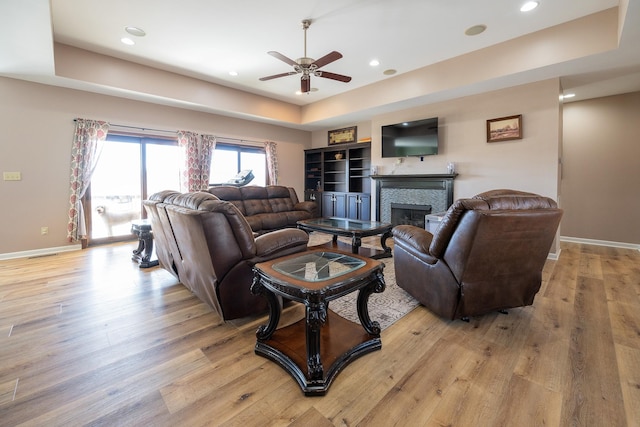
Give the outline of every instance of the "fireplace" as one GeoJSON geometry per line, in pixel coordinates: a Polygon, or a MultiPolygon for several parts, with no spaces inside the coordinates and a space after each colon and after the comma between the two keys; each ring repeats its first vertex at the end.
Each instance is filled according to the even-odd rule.
{"type": "MultiPolygon", "coordinates": [[[[429,206],[433,213],[446,211],[453,202],[453,181],[457,174],[434,174],[432,175],[379,175],[371,177],[376,181],[377,217],[379,221],[393,224],[392,213],[392,205],[404,204],[411,205],[429,206]]],[[[423,214],[419,225],[424,229],[424,216],[423,214]]]]}
{"type": "Polygon", "coordinates": [[[431,213],[432,209],[431,205],[410,204],[404,203],[395,203],[391,202],[391,223],[393,226],[400,225],[413,225],[425,229],[425,216],[431,213]]]}

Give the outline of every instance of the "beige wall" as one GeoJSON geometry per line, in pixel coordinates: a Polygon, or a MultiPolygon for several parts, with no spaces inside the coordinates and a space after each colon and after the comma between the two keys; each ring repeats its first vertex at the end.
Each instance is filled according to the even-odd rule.
{"type": "Polygon", "coordinates": [[[569,103],[564,106],[564,156],[561,185],[565,215],[563,222],[562,235],[569,237],[640,245],[640,92],[569,103]]]}
{"type": "MultiPolygon", "coordinates": [[[[458,174],[454,186],[454,198],[469,197],[486,190],[498,188],[508,188],[534,192],[558,199],[558,155],[560,143],[559,132],[560,124],[559,83],[557,78],[545,81],[433,104],[374,117],[371,122],[358,123],[358,135],[372,136],[372,164],[377,165],[380,174],[431,174],[446,173],[448,162],[455,162],[458,174]],[[426,118],[439,117],[440,147],[439,154],[435,156],[426,156],[423,161],[415,157],[403,158],[401,164],[396,163],[397,159],[381,159],[381,125],[426,118]],[[523,139],[493,143],[486,143],[486,119],[523,114],[523,139]]],[[[313,147],[326,146],[326,131],[313,132],[313,147]]]]}
{"type": "Polygon", "coordinates": [[[70,151],[74,128],[73,119],[77,117],[106,120],[118,124],[169,130],[183,129],[223,136],[261,141],[270,140],[278,142],[278,158],[280,167],[279,184],[293,186],[302,199],[303,149],[310,148],[311,136],[309,132],[244,120],[79,91],[48,86],[0,77],[0,171],[21,171],[22,181],[0,181],[0,199],[4,203],[0,213],[0,254],[68,246],[66,235],[69,189],[70,151]],[[49,234],[41,237],[39,229],[43,226],[49,227],[49,234]]]}

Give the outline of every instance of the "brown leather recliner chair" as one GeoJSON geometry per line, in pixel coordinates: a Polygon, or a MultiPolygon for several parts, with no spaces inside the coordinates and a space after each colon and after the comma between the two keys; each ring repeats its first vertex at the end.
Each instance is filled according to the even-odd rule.
{"type": "Polygon", "coordinates": [[[150,197],[144,204],[151,220],[158,256],[162,266],[173,274],[191,291],[220,315],[224,321],[263,312],[268,309],[267,300],[263,297],[252,294],[250,288],[253,278],[253,267],[256,263],[307,250],[308,235],[300,229],[283,229],[255,237],[246,219],[234,205],[205,192],[178,194],[171,192],[162,192],[150,197]]]}
{"type": "Polygon", "coordinates": [[[458,199],[448,210],[435,234],[414,226],[406,225],[395,226],[393,230],[394,244],[393,254],[397,284],[437,315],[450,319],[463,318],[520,306],[531,305],[541,285],[542,270],[561,219],[563,212],[552,199],[534,194],[511,190],[494,190],[479,194],[470,199],[458,199]]]}

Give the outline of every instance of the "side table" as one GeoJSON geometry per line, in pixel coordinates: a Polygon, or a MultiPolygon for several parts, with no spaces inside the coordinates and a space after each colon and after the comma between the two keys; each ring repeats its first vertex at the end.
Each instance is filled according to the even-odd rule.
{"type": "Polygon", "coordinates": [[[384,266],[381,262],[353,254],[333,250],[311,249],[305,253],[292,255],[257,264],[254,268],[254,278],[251,288],[252,293],[264,295],[269,303],[270,311],[268,323],[259,327],[256,333],[257,339],[255,353],[274,361],[286,371],[297,381],[305,395],[324,395],[335,377],[348,363],[363,355],[382,348],[379,323],[370,319],[368,311],[368,299],[371,294],[383,292],[385,288],[383,271],[384,266]],[[358,289],[357,308],[360,325],[343,318],[328,309],[329,302],[358,289]],[[282,308],[278,297],[302,303],[306,306],[306,317],[291,325],[277,329],[282,308]]]}
{"type": "Polygon", "coordinates": [[[139,238],[138,247],[133,252],[132,260],[138,262],[140,268],[148,268],[156,266],[159,264],[159,260],[150,260],[153,252],[153,235],[150,221],[146,220],[137,220],[131,222],[131,232],[139,238]]]}

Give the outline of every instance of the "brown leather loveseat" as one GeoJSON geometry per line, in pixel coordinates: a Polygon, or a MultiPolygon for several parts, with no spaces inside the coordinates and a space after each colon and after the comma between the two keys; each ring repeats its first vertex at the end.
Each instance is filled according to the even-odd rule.
{"type": "Polygon", "coordinates": [[[300,202],[294,189],[290,187],[280,186],[268,186],[264,187],[256,186],[235,187],[231,186],[215,186],[209,188],[209,192],[222,200],[228,201],[235,205],[244,216],[255,233],[260,234],[287,227],[296,227],[297,221],[307,219],[318,217],[318,208],[316,203],[311,201],[300,202]]]}
{"type": "Polygon", "coordinates": [[[234,319],[266,311],[268,307],[265,297],[253,295],[250,290],[253,277],[253,267],[256,263],[307,250],[308,235],[300,229],[283,229],[255,237],[245,217],[232,203],[220,200],[208,192],[182,193],[163,190],[143,202],[152,224],[157,255],[161,266],[176,276],[183,284],[221,316],[223,320],[234,319]]]}
{"type": "Polygon", "coordinates": [[[450,319],[463,318],[514,307],[531,305],[541,285],[542,270],[562,216],[562,211],[552,199],[534,194],[511,190],[492,190],[471,198],[457,200],[448,210],[435,234],[414,226],[406,225],[397,226],[393,228],[394,246],[393,254],[397,284],[437,315],[450,319]]]}

